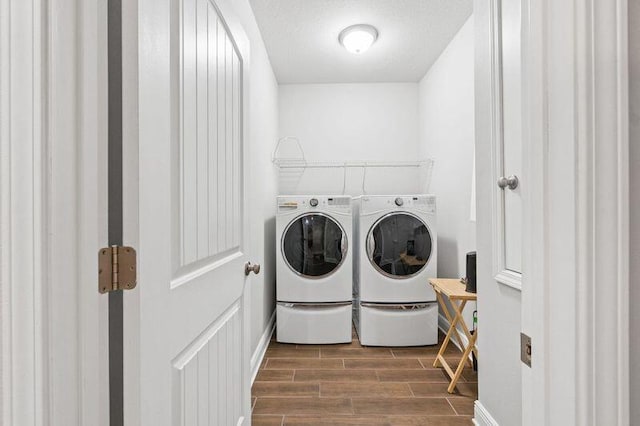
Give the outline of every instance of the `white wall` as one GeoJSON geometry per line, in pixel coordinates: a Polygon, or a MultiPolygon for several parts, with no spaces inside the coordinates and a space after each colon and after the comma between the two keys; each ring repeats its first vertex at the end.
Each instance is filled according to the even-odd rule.
{"type": "MultiPolygon", "coordinates": [[[[307,161],[418,161],[418,100],[416,83],[363,83],[359,84],[305,84],[281,85],[279,91],[279,133],[281,137],[292,136],[299,138],[307,161]]],[[[342,193],[345,185],[345,193],[352,195],[362,194],[363,169],[349,169],[345,177],[342,169],[320,170],[306,169],[297,186],[289,181],[283,183],[280,193],[342,193]]],[[[372,194],[408,192],[412,193],[424,191],[424,177],[420,169],[380,169],[368,168],[366,175],[365,192],[372,194]]]]}
{"type": "MultiPolygon", "coordinates": [[[[466,253],[476,249],[476,223],[470,219],[474,146],[475,140],[474,117],[474,68],[473,17],[470,17],[419,83],[419,156],[434,159],[430,192],[437,196],[438,214],[438,276],[456,278],[466,276],[466,253]]],[[[466,324],[471,325],[475,303],[468,303],[464,313],[466,324]]],[[[446,318],[441,311],[442,322],[446,318]]]]}
{"type": "Polygon", "coordinates": [[[640,296],[640,286],[634,278],[640,276],[640,265],[637,260],[640,259],[640,189],[640,128],[640,3],[632,1],[629,4],[630,75],[630,199],[630,224],[631,228],[630,243],[630,276],[632,280],[630,286],[630,382],[631,401],[630,408],[631,419],[640,419],[640,365],[637,361],[640,357],[640,296]]]}
{"type": "Polygon", "coordinates": [[[437,196],[438,204],[438,242],[439,252],[438,267],[439,275],[449,277],[461,277],[465,275],[465,256],[468,251],[475,250],[475,222],[470,220],[472,177],[475,136],[474,125],[474,82],[473,17],[470,17],[421,81],[419,85],[419,116],[420,156],[434,159],[435,165],[432,173],[431,192],[437,196]]]}
{"type": "Polygon", "coordinates": [[[266,332],[275,307],[275,198],[277,189],[277,174],[270,161],[271,153],[277,139],[278,113],[278,86],[268,58],[267,53],[248,0],[239,0],[233,3],[250,40],[250,81],[249,94],[250,98],[249,109],[250,118],[249,165],[249,187],[251,194],[248,207],[251,215],[249,234],[250,260],[262,264],[261,273],[252,277],[248,289],[248,293],[251,300],[251,345],[252,353],[256,350],[261,336],[266,332]]]}

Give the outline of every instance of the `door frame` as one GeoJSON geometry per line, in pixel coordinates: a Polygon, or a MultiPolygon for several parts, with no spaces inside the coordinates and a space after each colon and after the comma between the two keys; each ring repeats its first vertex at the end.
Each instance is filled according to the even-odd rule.
{"type": "Polygon", "coordinates": [[[97,292],[97,249],[106,244],[106,87],[106,6],[97,1],[47,0],[22,1],[0,0],[0,206],[0,256],[2,264],[0,279],[2,342],[0,376],[2,393],[0,422],[4,424],[59,425],[108,425],[108,381],[107,356],[106,299],[97,292]]]}
{"type": "Polygon", "coordinates": [[[523,424],[610,424],[629,425],[629,320],[628,316],[629,266],[628,85],[627,0],[586,0],[574,2],[527,0],[523,2],[523,96],[524,186],[528,188],[524,203],[524,267],[522,295],[522,330],[532,338],[532,369],[522,364],[523,424]]]}

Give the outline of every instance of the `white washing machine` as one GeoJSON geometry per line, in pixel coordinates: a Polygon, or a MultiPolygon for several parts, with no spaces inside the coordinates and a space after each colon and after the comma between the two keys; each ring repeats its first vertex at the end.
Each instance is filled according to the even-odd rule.
{"type": "Polygon", "coordinates": [[[427,280],[437,276],[437,241],[436,200],[434,195],[416,195],[386,196],[368,195],[354,198],[354,233],[355,245],[354,276],[354,320],[361,344],[369,346],[419,346],[436,344],[438,336],[438,310],[435,293],[427,280]]]}
{"type": "Polygon", "coordinates": [[[277,299],[276,313],[277,323],[276,338],[278,342],[307,344],[343,343],[352,341],[352,247],[352,198],[347,196],[296,196],[277,196],[276,236],[277,240],[277,283],[276,287],[277,299]]]}

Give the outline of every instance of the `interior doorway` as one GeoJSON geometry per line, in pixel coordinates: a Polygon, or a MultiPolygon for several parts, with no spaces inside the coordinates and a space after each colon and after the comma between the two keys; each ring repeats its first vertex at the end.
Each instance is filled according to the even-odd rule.
{"type": "MultiPolygon", "coordinates": [[[[440,5],[411,2],[400,8],[382,1],[373,6],[362,2],[345,7],[311,2],[304,11],[284,1],[276,6],[255,1],[251,3],[278,86],[279,139],[271,157],[278,170],[278,193],[292,203],[303,203],[322,196],[354,197],[354,205],[387,196],[394,208],[395,198],[417,199],[422,194],[435,194],[436,222],[429,217],[425,227],[433,238],[429,276],[421,275],[423,292],[429,290],[428,277],[464,278],[466,254],[476,248],[476,225],[473,170],[475,137],[474,54],[475,22],[472,2],[457,2],[450,11],[440,5]],[[339,35],[359,12],[378,30],[378,40],[363,54],[353,55],[340,44],[339,35]],[[391,66],[383,66],[385,56],[403,57],[391,66]],[[302,26],[304,30],[295,39],[288,36],[302,26]],[[401,34],[416,34],[410,41],[401,34]],[[293,56],[306,60],[293,63],[293,56]]],[[[462,416],[454,422],[471,422],[474,396],[446,393],[447,375],[432,366],[438,349],[438,328],[447,330],[449,320],[438,309],[435,294],[404,299],[403,291],[391,289],[401,280],[393,275],[404,270],[409,277],[421,269],[421,263],[404,268],[400,255],[420,251],[420,238],[407,238],[398,245],[398,257],[383,248],[384,232],[371,232],[370,245],[366,240],[371,222],[365,226],[354,224],[349,246],[361,270],[370,266],[372,280],[384,275],[383,289],[369,301],[360,293],[360,302],[380,304],[357,312],[358,296],[354,290],[354,321],[368,313],[377,322],[383,303],[427,302],[428,306],[414,306],[416,333],[394,329],[393,335],[407,344],[416,334],[423,340],[433,332],[435,339],[430,346],[408,350],[404,359],[393,359],[398,349],[379,340],[374,348],[363,331],[350,342],[318,347],[307,355],[317,359],[295,360],[306,352],[300,342],[289,352],[285,339],[261,347],[266,360],[254,383],[256,421],[296,421],[306,417],[318,421],[324,400],[323,385],[347,388],[340,396],[342,414],[349,413],[353,421],[381,414],[376,422],[390,422],[404,406],[413,408],[416,421],[425,421],[430,416],[462,416]],[[388,389],[401,388],[393,402],[383,400],[381,412],[369,411],[358,405],[391,396],[388,389]],[[379,395],[345,382],[351,374],[367,377],[367,383],[380,389],[379,395]],[[306,397],[317,398],[319,406],[306,408],[294,390],[305,384],[310,388],[306,397]],[[344,351],[344,371],[325,371],[340,365],[323,354],[344,351]],[[419,407],[430,393],[443,405],[430,412],[419,407]],[[381,374],[397,374],[399,384],[390,384],[376,378],[381,374]],[[413,374],[413,385],[423,386],[422,393],[407,393],[413,374]],[[424,319],[435,308],[430,327],[422,327],[424,319]],[[285,364],[300,361],[300,367],[287,370],[285,364]],[[446,398],[461,404],[456,412],[446,398]],[[406,248],[410,239],[414,250],[406,248]]],[[[464,313],[467,325],[473,324],[474,302],[470,302],[464,313]]],[[[372,221],[382,220],[383,213],[372,207],[372,221]]],[[[282,235],[277,232],[272,241],[277,252],[282,235]]],[[[278,305],[287,302],[286,296],[278,297],[278,305]]],[[[303,213],[290,208],[292,218],[303,213]]],[[[474,382],[470,368],[463,373],[474,382]]],[[[514,404],[519,405],[518,394],[513,393],[514,404]]],[[[386,229],[401,228],[397,222],[386,229]]],[[[416,207],[406,204],[395,209],[416,207]]],[[[277,222],[281,204],[278,200],[277,222]]],[[[421,233],[412,227],[414,236],[421,233]]]]}

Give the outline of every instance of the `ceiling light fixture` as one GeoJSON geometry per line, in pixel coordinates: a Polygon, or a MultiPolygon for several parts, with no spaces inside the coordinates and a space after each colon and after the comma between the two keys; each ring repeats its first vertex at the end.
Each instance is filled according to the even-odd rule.
{"type": "Polygon", "coordinates": [[[360,24],[356,25],[350,26],[342,30],[339,36],[339,41],[345,48],[347,50],[352,53],[359,54],[363,53],[370,48],[373,43],[377,40],[378,32],[376,28],[367,24],[360,24]]]}

